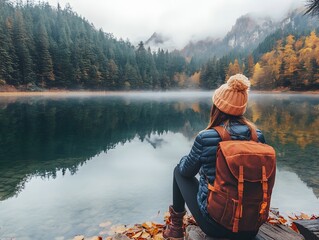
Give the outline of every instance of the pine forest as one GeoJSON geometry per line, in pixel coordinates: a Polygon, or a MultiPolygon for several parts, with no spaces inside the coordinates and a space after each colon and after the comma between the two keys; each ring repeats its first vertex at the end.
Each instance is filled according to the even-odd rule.
{"type": "Polygon", "coordinates": [[[94,90],[149,90],[188,89],[214,89],[224,83],[231,74],[244,73],[251,79],[253,89],[262,90],[284,89],[295,90],[319,90],[319,38],[314,28],[301,34],[292,32],[276,33],[266,38],[257,48],[246,51],[235,51],[227,53],[221,57],[211,56],[203,62],[195,57],[191,58],[184,56],[182,52],[177,50],[171,52],[161,49],[153,51],[142,42],[135,46],[128,40],[118,39],[111,33],[107,33],[102,29],[96,29],[94,25],[73,11],[70,5],[53,7],[46,3],[21,2],[13,3],[7,0],[0,0],[0,86],[8,85],[23,89],[41,90],[45,89],[94,90]]]}

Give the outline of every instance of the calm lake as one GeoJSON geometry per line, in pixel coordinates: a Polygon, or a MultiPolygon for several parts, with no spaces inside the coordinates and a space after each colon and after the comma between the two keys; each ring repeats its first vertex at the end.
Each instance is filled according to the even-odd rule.
{"type": "MultiPolygon", "coordinates": [[[[0,239],[71,239],[78,234],[92,236],[100,234],[105,228],[98,227],[100,223],[110,221],[114,224],[126,224],[141,223],[145,221],[163,221],[163,215],[171,202],[172,192],[172,171],[182,156],[188,154],[197,133],[207,126],[211,104],[211,92],[177,92],[175,93],[156,93],[70,94],[59,96],[0,97],[0,239]]],[[[272,207],[279,208],[281,213],[300,212],[319,214],[319,95],[259,94],[250,94],[249,106],[246,114],[264,133],[267,142],[276,148],[278,165],[276,183],[272,200],[272,207]]]]}

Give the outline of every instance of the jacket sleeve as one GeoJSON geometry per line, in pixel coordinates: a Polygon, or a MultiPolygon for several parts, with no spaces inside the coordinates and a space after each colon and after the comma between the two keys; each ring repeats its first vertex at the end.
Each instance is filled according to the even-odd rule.
{"type": "Polygon", "coordinates": [[[193,177],[198,173],[201,166],[200,160],[202,152],[203,147],[201,134],[198,134],[196,138],[189,154],[181,159],[179,165],[180,174],[186,177],[193,177]]]}

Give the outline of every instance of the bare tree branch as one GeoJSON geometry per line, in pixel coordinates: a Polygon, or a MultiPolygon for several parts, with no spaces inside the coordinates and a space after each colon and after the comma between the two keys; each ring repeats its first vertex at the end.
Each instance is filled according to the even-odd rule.
{"type": "Polygon", "coordinates": [[[307,0],[306,2],[306,6],[307,8],[305,13],[306,14],[304,15],[309,14],[314,16],[315,15],[319,16],[319,0],[307,0]]]}

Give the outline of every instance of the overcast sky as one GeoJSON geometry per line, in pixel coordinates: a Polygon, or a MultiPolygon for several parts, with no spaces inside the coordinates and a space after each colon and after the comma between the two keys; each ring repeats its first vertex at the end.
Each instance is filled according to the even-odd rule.
{"type": "Polygon", "coordinates": [[[306,0],[48,0],[51,5],[56,6],[58,2],[64,7],[66,3],[70,3],[73,10],[93,23],[97,29],[102,28],[106,32],[113,33],[115,37],[119,38],[128,39],[134,43],[141,40],[145,41],[151,36],[153,32],[160,32],[172,37],[177,46],[183,46],[191,39],[195,40],[209,36],[214,37],[222,37],[229,31],[234,24],[237,18],[244,14],[253,12],[262,15],[268,15],[277,19],[281,17],[291,9],[296,7],[303,6],[306,0]]]}

